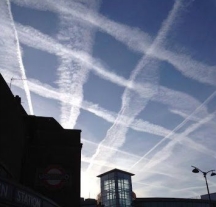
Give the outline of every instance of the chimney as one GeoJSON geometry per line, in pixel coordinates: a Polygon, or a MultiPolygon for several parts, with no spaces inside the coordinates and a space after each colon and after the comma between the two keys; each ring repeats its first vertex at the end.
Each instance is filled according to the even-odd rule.
{"type": "Polygon", "coordinates": [[[21,104],[21,96],[20,98],[17,94],[15,97],[16,102],[19,104],[21,104]]]}

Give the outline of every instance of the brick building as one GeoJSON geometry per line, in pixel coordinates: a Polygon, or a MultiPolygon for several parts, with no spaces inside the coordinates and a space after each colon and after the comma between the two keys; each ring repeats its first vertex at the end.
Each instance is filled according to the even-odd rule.
{"type": "Polygon", "coordinates": [[[48,117],[43,117],[28,115],[22,106],[20,97],[13,95],[0,73],[0,147],[0,177],[9,181],[29,188],[35,192],[51,199],[61,206],[80,206],[80,185],[81,151],[82,146],[81,141],[81,130],[75,130],[63,129],[59,123],[54,118],[48,117]]]}

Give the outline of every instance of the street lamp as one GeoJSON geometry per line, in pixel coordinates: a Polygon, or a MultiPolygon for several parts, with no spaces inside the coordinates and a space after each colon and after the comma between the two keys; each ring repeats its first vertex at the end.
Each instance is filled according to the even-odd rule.
{"type": "Polygon", "coordinates": [[[216,175],[215,170],[210,170],[206,172],[204,172],[198,168],[194,166],[191,167],[195,168],[191,171],[194,173],[199,173],[199,172],[203,173],[203,175],[205,179],[207,190],[209,199],[209,203],[210,207],[211,207],[211,199],[209,189],[206,175],[211,172],[211,176],[215,176],[216,175]]]}

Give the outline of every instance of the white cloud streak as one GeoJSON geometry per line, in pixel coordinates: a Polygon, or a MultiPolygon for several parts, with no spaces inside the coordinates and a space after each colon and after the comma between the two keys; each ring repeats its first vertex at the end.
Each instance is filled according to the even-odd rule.
{"type": "MultiPolygon", "coordinates": [[[[36,30],[30,27],[26,27],[19,24],[17,24],[17,28],[19,33],[20,39],[22,43],[34,48],[38,49],[54,54],[62,56],[66,54],[67,56],[71,55],[75,59],[80,61],[84,64],[91,65],[93,70],[101,77],[123,87],[129,86],[130,89],[135,91],[145,97],[149,97],[148,91],[151,91],[152,85],[148,83],[142,84],[132,82],[105,69],[100,63],[100,61],[96,60],[84,53],[67,48],[57,42],[53,39],[48,36],[43,34],[36,30]]],[[[158,95],[153,97],[152,100],[164,103],[162,104],[167,104],[173,109],[178,110],[182,113],[190,114],[193,111],[194,107],[198,106],[200,103],[190,96],[178,91],[174,91],[165,87],[161,86],[158,89],[158,95]],[[186,104],[185,100],[188,100],[186,104]]],[[[207,114],[207,110],[204,108],[200,116],[207,114]]]]}
{"type": "MultiPolygon", "coordinates": [[[[59,90],[52,87],[47,84],[43,84],[39,81],[38,80],[28,79],[28,82],[32,92],[37,94],[43,97],[52,99],[67,103],[68,97],[70,97],[70,94],[65,93],[61,93],[59,90]]],[[[102,118],[107,121],[111,123],[113,123],[117,115],[115,113],[108,110],[104,109],[96,104],[87,101],[83,101],[81,105],[77,105],[77,101],[72,100],[71,99],[70,104],[83,109],[90,112],[97,116],[102,118]]],[[[140,120],[135,120],[133,124],[131,124],[131,126],[134,130],[146,132],[151,133],[153,133],[159,136],[163,136],[170,132],[169,131],[169,130],[159,126],[140,120]]],[[[3,74],[5,79],[9,81],[9,77],[13,76],[14,73],[13,73],[9,71],[1,70],[2,74],[3,74]]],[[[23,88],[21,84],[18,82],[14,82],[14,84],[18,87],[23,88]]],[[[123,125],[128,126],[126,122],[122,122],[123,125]]],[[[130,119],[127,117],[125,117],[125,119],[130,119]]]]}
{"type": "Polygon", "coordinates": [[[113,82],[118,85],[122,87],[126,87],[128,85],[131,90],[139,91],[139,93],[147,94],[147,92],[151,86],[149,84],[145,84],[133,83],[122,77],[114,73],[109,71],[103,67],[99,60],[93,58],[88,54],[82,51],[78,51],[70,49],[64,46],[48,36],[43,34],[36,30],[30,27],[23,26],[19,24],[15,24],[20,38],[20,40],[22,43],[34,48],[42,50],[58,56],[68,55],[69,56],[75,60],[79,60],[83,65],[84,66],[90,69],[100,77],[106,80],[113,82]]]}
{"type": "MultiPolygon", "coordinates": [[[[25,27],[18,24],[17,26],[21,31],[22,40],[24,40],[27,45],[32,46],[44,50],[48,50],[48,52],[55,54],[60,54],[65,53],[70,54],[70,50],[66,48],[52,39],[29,27],[25,27]]],[[[158,90],[162,92],[154,97],[156,101],[162,102],[168,104],[172,107],[176,107],[176,103],[168,103],[171,101],[176,100],[180,103],[179,107],[181,107],[185,100],[189,100],[185,106],[186,108],[191,105],[190,110],[186,112],[190,112],[193,107],[197,105],[198,102],[196,100],[189,96],[180,92],[170,90],[164,87],[160,87],[162,88],[158,90]],[[189,103],[193,103],[192,105],[189,103]]],[[[150,124],[147,122],[143,123],[142,121],[136,120],[132,124],[132,128],[136,130],[146,131],[147,132],[156,134],[160,136],[164,136],[168,133],[164,129],[158,126],[155,129],[154,125],[150,124]]],[[[92,107],[87,104],[86,109],[92,112],[98,116],[104,117],[107,120],[113,122],[113,119],[115,119],[115,116],[110,116],[110,113],[103,113],[107,110],[97,110],[98,106],[94,105],[92,107]]],[[[107,71],[102,68],[100,72],[104,78],[108,73],[108,77],[116,84],[116,80],[121,80],[117,83],[123,82],[128,84],[130,83],[123,78],[118,76],[107,71]]],[[[72,51],[73,55],[75,52],[75,57],[77,57],[76,52],[72,51]]],[[[79,58],[79,52],[78,55],[79,58]]],[[[92,61],[95,62],[95,60],[92,61]]],[[[136,87],[139,88],[141,87],[136,87]]],[[[206,109],[205,112],[206,114],[206,109]]]]}
{"type": "MultiPolygon", "coordinates": [[[[62,5],[56,4],[55,0],[51,1],[39,0],[36,2],[27,0],[25,1],[15,0],[15,2],[22,2],[19,4],[27,4],[25,5],[35,4],[37,8],[49,9],[56,12],[58,14],[66,14],[70,13],[76,17],[81,18],[84,22],[89,23],[99,28],[103,31],[106,32],[125,44],[130,48],[140,52],[145,53],[149,47],[152,41],[146,34],[136,29],[111,21],[104,17],[90,12],[86,17],[81,11],[87,11],[78,7],[70,8],[65,7],[65,3],[62,5]],[[47,7],[43,6],[47,3],[47,7]]],[[[176,53],[168,51],[161,47],[158,47],[150,56],[158,58],[158,59],[167,61],[177,68],[180,72],[186,76],[199,81],[200,82],[215,85],[215,67],[202,64],[194,60],[192,60],[190,56],[176,53]]],[[[182,105],[175,102],[176,98],[168,99],[168,94],[172,97],[178,96],[178,92],[164,88],[166,92],[165,96],[159,95],[152,97],[152,100],[161,102],[170,106],[170,110],[177,113],[183,117],[187,117],[191,110],[196,107],[197,101],[190,102],[188,108],[186,104],[182,105]],[[171,104],[171,100],[173,100],[171,104]]],[[[112,122],[115,120],[116,114],[100,108],[99,106],[88,102],[81,103],[75,103],[79,108],[80,106],[93,113],[98,114],[98,116],[105,117],[112,122]]],[[[95,69],[96,73],[105,79],[114,82],[120,80],[118,84],[124,87],[120,82],[125,80],[115,74],[112,74],[107,71],[100,70],[100,67],[95,69]]],[[[136,122],[135,128],[140,129],[143,123],[147,130],[151,131],[155,130],[159,134],[167,134],[167,131],[163,131],[164,127],[159,130],[153,127],[152,129],[148,129],[147,125],[141,120],[134,120],[130,126],[124,122],[125,126],[130,127],[136,122]]],[[[202,120],[200,118],[208,113],[205,107],[200,115],[194,114],[186,119],[197,121],[201,124],[202,120]]],[[[134,91],[141,91],[143,86],[140,87],[130,87],[134,91]]],[[[57,49],[57,55],[61,56],[63,54],[68,53],[62,50],[61,51],[57,49]]],[[[188,137],[184,139],[180,139],[177,141],[187,143],[188,137]]],[[[172,139],[179,135],[175,133],[169,138],[172,139]]],[[[194,145],[193,140],[188,140],[189,145],[194,145]]],[[[189,96],[184,100],[193,100],[193,98],[189,96]]],[[[50,93],[58,94],[58,91],[53,91],[52,92],[52,87],[50,93]]],[[[125,85],[131,84],[131,86],[134,86],[134,83],[127,82],[125,85]]],[[[89,64],[87,54],[85,61],[89,64]]],[[[64,98],[68,96],[67,94],[63,94],[64,98]]],[[[182,99],[184,95],[187,96],[186,94],[181,94],[182,99]]],[[[151,97],[151,93],[148,93],[149,97],[151,97]]],[[[210,117],[207,121],[211,121],[210,117]]],[[[62,97],[58,99],[61,101],[62,97]]],[[[149,88],[152,88],[151,84],[149,88]]],[[[46,86],[45,91],[48,86],[46,86]]],[[[123,120],[129,119],[127,118],[123,120]]]]}
{"type": "MultiPolygon", "coordinates": [[[[22,43],[35,48],[48,52],[52,54],[61,55],[67,54],[68,55],[73,55],[75,59],[79,59],[82,63],[86,63],[93,66],[92,67],[99,76],[116,84],[124,87],[127,85],[131,85],[131,90],[137,91],[138,93],[147,94],[147,89],[152,87],[151,84],[144,85],[133,83],[120,76],[119,76],[114,73],[110,72],[103,67],[98,60],[94,60],[85,53],[74,51],[70,49],[65,47],[57,42],[53,39],[48,36],[43,34],[36,30],[30,27],[26,27],[19,24],[17,26],[22,43]],[[88,62],[89,58],[92,61],[88,62]],[[99,67],[95,66],[99,65],[99,67]]],[[[161,92],[157,95],[159,96],[155,96],[151,99],[171,106],[171,108],[176,107],[184,110],[184,113],[190,113],[194,107],[198,104],[196,100],[189,96],[180,92],[176,91],[160,86],[159,91],[161,92]],[[188,100],[187,104],[183,99],[187,99],[188,100]]],[[[206,110],[202,113],[206,114],[206,110]]]]}
{"type": "Polygon", "coordinates": [[[114,21],[110,20],[103,16],[87,10],[86,8],[81,5],[76,3],[77,2],[73,2],[73,7],[68,9],[66,1],[62,1],[60,5],[58,4],[58,0],[38,0],[37,3],[29,0],[24,2],[25,1],[19,0],[14,0],[12,1],[22,6],[24,6],[42,10],[47,9],[58,14],[70,14],[83,21],[96,27],[112,36],[118,40],[124,43],[130,47],[132,49],[144,52],[143,48],[147,49],[150,44],[151,40],[151,37],[137,28],[132,28],[123,24],[118,23],[114,21]]]}
{"type": "MultiPolygon", "coordinates": [[[[143,97],[138,94],[131,91],[126,88],[123,94],[122,99],[122,105],[117,117],[114,123],[107,132],[106,137],[102,140],[97,149],[95,153],[92,157],[92,162],[96,159],[102,159],[105,163],[111,156],[112,158],[113,153],[107,150],[102,147],[104,145],[109,146],[113,146],[116,148],[120,147],[125,142],[126,136],[128,129],[128,127],[121,126],[119,123],[121,122],[124,116],[131,117],[127,122],[129,126],[138,114],[144,109],[149,100],[143,97]]],[[[156,95],[158,90],[158,73],[157,64],[155,67],[155,60],[150,56],[160,45],[166,38],[166,36],[175,19],[179,14],[182,2],[183,1],[175,1],[174,5],[167,18],[162,24],[162,26],[159,31],[157,36],[143,57],[139,62],[136,67],[132,72],[130,77],[130,81],[133,82],[144,81],[154,86],[149,94],[150,94],[150,98],[156,95]]],[[[90,163],[87,171],[91,170],[93,163],[90,163]]]]}
{"type": "MultiPolygon", "coordinates": [[[[118,123],[120,124],[124,127],[129,127],[134,130],[142,132],[145,132],[163,137],[172,138],[167,136],[172,132],[171,131],[163,127],[144,121],[140,119],[135,119],[129,126],[127,120],[130,120],[130,117],[128,117],[124,116],[123,121],[118,123]]],[[[32,92],[43,97],[53,99],[61,102],[68,103],[67,101],[70,94],[60,92],[59,89],[56,89],[46,84],[43,84],[37,80],[29,79],[28,82],[30,88],[32,92]]],[[[117,114],[113,112],[107,110],[97,105],[87,101],[83,100],[82,104],[80,105],[76,105],[77,101],[71,100],[70,104],[76,107],[81,107],[82,109],[87,111],[111,123],[115,123],[116,117],[117,119],[117,114]]],[[[189,146],[193,149],[200,151],[203,153],[208,153],[206,154],[213,153],[208,149],[203,146],[202,146],[195,142],[188,140],[190,139],[186,137],[180,141],[180,144],[188,146],[188,142],[190,142],[189,146]]],[[[14,73],[11,72],[7,70],[1,70],[6,80],[10,81],[10,77],[14,76],[14,73]]],[[[23,85],[19,82],[14,82],[14,85],[18,87],[23,88],[23,85]]],[[[184,96],[182,96],[182,100],[186,100],[184,96]]],[[[114,149],[107,146],[105,147],[112,149],[114,149]]],[[[188,117],[188,121],[189,119],[191,117],[188,117]]],[[[179,98],[181,97],[180,95],[179,98]]]]}
{"type": "MultiPolygon", "coordinates": [[[[123,156],[129,157],[133,157],[134,159],[138,159],[141,157],[134,154],[129,153],[125,151],[124,151],[114,148],[108,146],[104,146],[105,148],[115,151],[119,153],[123,156]]],[[[87,144],[94,145],[92,146],[97,147],[98,145],[98,143],[90,141],[90,140],[83,138],[82,137],[82,142],[87,144]]]]}
{"type": "MultiPolygon", "coordinates": [[[[83,98],[83,85],[87,80],[89,72],[89,68],[80,61],[70,57],[67,53],[60,57],[60,65],[58,69],[59,79],[57,82],[60,88],[61,93],[66,93],[71,95],[68,98],[67,103],[61,102],[61,123],[64,128],[74,128],[78,117],[80,113],[80,109],[79,106],[81,105],[83,98]],[[71,100],[77,101],[76,106],[70,104],[71,100]]],[[[59,18],[60,18],[60,29],[57,35],[57,38],[62,45],[66,48],[80,51],[84,51],[86,53],[91,54],[93,44],[94,34],[94,28],[85,24],[81,22],[76,18],[69,14],[61,14],[59,18]]],[[[97,10],[98,6],[96,1],[84,2],[85,1],[79,3],[85,3],[87,8],[90,10],[97,10]]],[[[68,1],[68,8],[73,6],[68,1]]]]}
{"type": "MultiPolygon", "coordinates": [[[[0,32],[0,68],[7,70],[14,71],[12,72],[17,74],[16,75],[20,73],[19,71],[20,71],[18,66],[16,50],[13,49],[15,48],[14,39],[13,30],[9,22],[10,22],[10,18],[8,10],[8,6],[6,1],[0,1],[0,12],[1,16],[0,21],[0,30],[4,32],[0,32]]],[[[10,80],[13,77],[9,77],[10,80]]]]}
{"type": "MultiPolygon", "coordinates": [[[[113,82],[119,85],[124,87],[127,85],[131,85],[131,89],[140,92],[138,91],[143,91],[143,95],[147,92],[142,90],[145,86],[144,85],[132,83],[121,77],[115,74],[108,71],[104,68],[102,66],[98,60],[93,59],[85,53],[74,51],[68,48],[66,48],[62,45],[57,42],[53,39],[48,36],[43,34],[36,30],[30,27],[26,27],[19,24],[16,25],[16,26],[18,30],[21,42],[29,46],[54,54],[59,55],[63,55],[67,52],[67,55],[71,55],[76,59],[78,58],[82,63],[89,62],[86,64],[91,65],[95,64],[94,65],[93,67],[94,71],[95,72],[101,77],[105,79],[113,82]],[[94,67],[95,66],[99,65],[98,66],[100,67],[94,67]],[[90,62],[87,61],[90,60],[90,62]]],[[[181,107],[182,103],[186,109],[190,105],[184,104],[184,101],[182,102],[175,101],[179,99],[174,98],[170,99],[170,98],[166,99],[166,96],[161,95],[160,97],[156,96],[155,95],[155,99],[161,99],[162,102],[167,102],[171,101],[175,102],[175,107],[179,105],[181,107]]],[[[161,94],[165,93],[164,92],[161,88],[160,90],[162,90],[161,94]]]]}
{"type": "MultiPolygon", "coordinates": [[[[66,4],[58,4],[53,0],[52,1],[48,0],[41,1],[36,3],[31,1],[12,0],[20,5],[34,8],[44,10],[45,8],[51,11],[62,14],[63,13],[68,13],[98,28],[117,39],[129,47],[129,48],[142,53],[146,53],[148,49],[152,42],[152,38],[147,34],[143,32],[136,28],[134,28],[112,21],[101,15],[92,12],[88,12],[85,7],[80,6],[74,2],[74,7],[69,9],[66,4]],[[89,15],[83,15],[83,13],[87,14],[89,15]]],[[[182,54],[167,50],[162,47],[158,47],[151,55],[152,56],[159,59],[159,60],[166,61],[171,64],[185,76],[193,79],[198,81],[202,83],[205,83],[216,86],[216,71],[215,66],[209,66],[192,59],[189,55],[182,54]]]]}
{"type": "Polygon", "coordinates": [[[34,114],[33,109],[29,87],[26,80],[28,80],[27,79],[24,66],[23,64],[21,51],[20,46],[19,40],[16,28],[14,23],[13,16],[11,11],[11,7],[10,2],[11,1],[7,0],[8,12],[9,12],[10,22],[14,32],[14,37],[16,49],[17,54],[17,58],[19,66],[21,73],[21,78],[23,81],[24,89],[27,99],[29,110],[30,114],[34,114]]]}
{"type": "MultiPolygon", "coordinates": [[[[196,129],[202,125],[210,121],[215,117],[215,113],[209,114],[208,116],[196,123],[191,126],[182,133],[178,135],[175,134],[176,131],[184,125],[186,124],[189,119],[189,117],[196,113],[205,105],[215,96],[216,92],[214,92],[198,107],[197,107],[195,111],[190,115],[172,131],[171,132],[169,135],[164,138],[156,145],[151,149],[139,160],[129,169],[131,169],[141,162],[143,160],[141,159],[146,159],[147,155],[154,150],[164,141],[169,137],[175,136],[174,137],[163,149],[156,153],[144,167],[145,169],[149,169],[160,163],[168,158],[172,154],[174,146],[196,129]]],[[[213,151],[211,151],[209,150],[209,154],[214,157],[216,158],[216,153],[213,151]]],[[[188,146],[189,146],[193,143],[189,143],[192,141],[191,140],[188,140],[188,146]]],[[[199,147],[202,148],[202,146],[199,147]]],[[[207,154],[208,152],[208,151],[206,152],[207,154]]]]}
{"type": "MultiPolygon", "coordinates": [[[[47,98],[51,98],[56,100],[63,101],[67,99],[63,99],[68,95],[66,94],[61,94],[58,89],[55,89],[46,84],[42,84],[38,81],[34,80],[28,80],[31,91],[37,94],[47,98]]],[[[117,149],[108,147],[109,146],[104,146],[106,150],[107,149],[116,153],[118,158],[122,156],[126,156],[127,158],[127,162],[118,162],[118,159],[114,162],[112,164],[101,162],[101,160],[94,160],[94,166],[98,166],[99,168],[105,166],[109,167],[107,168],[112,168],[117,166],[121,166],[121,168],[127,170],[128,167],[133,163],[139,160],[140,158],[135,155],[126,153],[126,154],[122,151],[117,149]]],[[[101,108],[96,105],[89,102],[83,101],[82,108],[95,114],[102,115],[101,119],[102,118],[113,123],[117,115],[113,113],[101,108]]],[[[143,122],[142,120],[137,120],[141,123],[138,127],[139,128],[134,128],[135,130],[146,131],[146,129],[152,131],[152,133],[161,134],[165,134],[169,133],[169,130],[162,128],[164,127],[156,126],[147,122],[143,122]]],[[[200,146],[193,142],[189,144],[185,141],[186,138],[179,141],[179,142],[185,146],[189,146],[193,149],[197,150],[200,146]]],[[[86,162],[90,162],[91,161],[88,157],[82,156],[82,161],[86,162]]],[[[23,87],[22,86],[18,81],[14,84],[19,87],[23,87]]],[[[95,172],[97,175],[98,171],[91,171],[91,174],[95,175],[95,172]]],[[[151,170],[148,170],[148,174],[151,174],[155,172],[151,170]]],[[[209,150],[204,147],[204,151],[206,152],[209,150]]],[[[172,177],[172,175],[166,174],[165,176],[172,177]]],[[[145,163],[149,160],[143,159],[144,163],[145,163]]],[[[8,73],[8,71],[4,71],[4,75],[8,73]]],[[[126,126],[127,126],[127,123],[121,123],[126,126]]],[[[11,75],[9,72],[8,76],[10,77],[11,75]]],[[[86,146],[86,139],[84,142],[86,146]]],[[[71,102],[72,105],[75,102],[71,102]]],[[[143,165],[143,162],[139,164],[143,165]]],[[[136,177],[137,179],[138,177],[138,173],[136,177]]],[[[7,80],[7,76],[3,75],[5,76],[7,80]]],[[[95,143],[95,148],[97,144],[95,143]]],[[[132,125],[131,128],[133,128],[132,125]]],[[[178,135],[177,133],[176,136],[178,135]]]]}
{"type": "MultiPolygon", "coordinates": [[[[70,94],[64,93],[66,92],[62,93],[58,90],[46,84],[42,84],[39,80],[28,79],[28,82],[32,92],[43,97],[52,99],[66,103],[68,103],[67,101],[70,96],[70,94]]],[[[77,105],[77,101],[71,100],[70,99],[70,104],[76,107],[80,107],[84,110],[88,111],[93,114],[113,124],[117,116],[117,114],[108,110],[104,109],[96,104],[87,101],[83,101],[81,105],[77,105]]],[[[164,136],[168,134],[169,130],[164,128],[160,126],[155,125],[145,121],[137,119],[132,123],[130,127],[135,130],[143,132],[146,132],[155,134],[159,136],[164,136]]],[[[3,74],[5,79],[9,81],[9,77],[13,76],[13,73],[9,71],[1,70],[3,74]]],[[[14,82],[14,84],[18,87],[23,88],[22,85],[18,82],[14,82]]],[[[127,122],[121,122],[122,125],[127,126],[128,126],[127,122]]],[[[130,119],[129,117],[125,117],[124,120],[130,119]]]]}

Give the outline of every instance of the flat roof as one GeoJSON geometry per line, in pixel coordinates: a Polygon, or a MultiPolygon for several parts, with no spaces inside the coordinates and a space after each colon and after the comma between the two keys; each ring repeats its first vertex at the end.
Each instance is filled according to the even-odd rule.
{"type": "Polygon", "coordinates": [[[130,176],[134,176],[134,174],[128,172],[118,169],[114,168],[116,169],[113,169],[104,173],[101,174],[96,177],[101,177],[107,174],[114,172],[119,172],[130,175],[130,176]]]}
{"type": "MultiPolygon", "coordinates": [[[[200,199],[192,198],[180,198],[164,197],[137,197],[135,200],[135,202],[160,202],[164,201],[171,202],[175,201],[178,202],[179,200],[179,202],[183,201],[181,202],[185,201],[200,202],[205,202],[209,203],[209,200],[200,199]]],[[[212,200],[213,203],[216,203],[216,201],[212,200]]]]}

